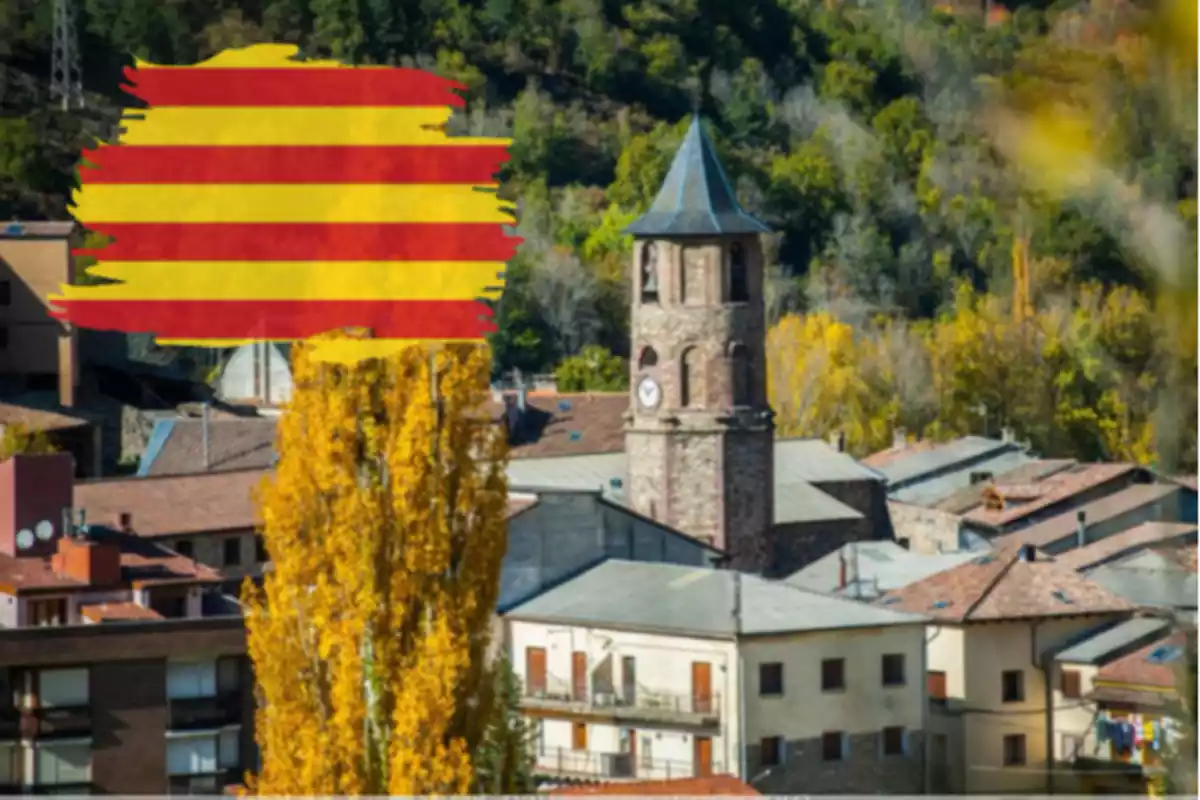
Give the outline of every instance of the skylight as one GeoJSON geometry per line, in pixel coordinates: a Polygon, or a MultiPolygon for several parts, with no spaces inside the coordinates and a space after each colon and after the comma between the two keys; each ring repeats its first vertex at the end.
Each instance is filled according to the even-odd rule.
{"type": "Polygon", "coordinates": [[[985,565],[991,563],[995,560],[995,556],[990,554],[976,558],[971,562],[977,565],[985,565]]]}
{"type": "Polygon", "coordinates": [[[1157,648],[1148,655],[1146,660],[1152,663],[1169,663],[1178,660],[1182,654],[1182,648],[1176,645],[1165,645],[1157,648]]]}
{"type": "Polygon", "coordinates": [[[579,431],[569,431],[569,441],[574,442],[580,441],[582,437],[582,433],[579,431]]]}
{"type": "Polygon", "coordinates": [[[558,410],[561,412],[566,412],[571,410],[571,405],[570,401],[566,400],[560,400],[557,405],[558,410]]]}
{"type": "Polygon", "coordinates": [[[937,609],[943,609],[948,607],[951,605],[951,601],[940,600],[933,604],[932,608],[937,609]]]}
{"type": "Polygon", "coordinates": [[[882,603],[885,605],[890,605],[899,602],[899,597],[890,596],[892,597],[887,597],[883,599],[882,603]]]}
{"type": "Polygon", "coordinates": [[[1070,604],[1074,601],[1064,592],[1060,590],[1055,590],[1057,591],[1052,592],[1052,596],[1061,603],[1070,604]]]}

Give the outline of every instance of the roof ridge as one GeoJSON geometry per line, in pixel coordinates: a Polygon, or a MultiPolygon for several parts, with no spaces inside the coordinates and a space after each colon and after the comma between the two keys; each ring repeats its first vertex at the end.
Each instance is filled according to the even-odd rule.
{"type": "MultiPolygon", "coordinates": [[[[970,616],[990,595],[996,588],[1001,580],[1005,577],[1012,567],[1020,558],[1020,549],[1018,548],[1012,555],[1008,561],[996,574],[988,583],[984,589],[963,613],[961,619],[966,622],[970,616]]],[[[969,561],[964,563],[973,563],[969,561]]]]}

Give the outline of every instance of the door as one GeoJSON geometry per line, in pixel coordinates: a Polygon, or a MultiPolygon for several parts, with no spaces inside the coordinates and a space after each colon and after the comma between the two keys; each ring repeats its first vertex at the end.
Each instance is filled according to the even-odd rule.
{"type": "Polygon", "coordinates": [[[546,690],[546,652],[544,648],[534,647],[527,647],[526,652],[526,688],[528,696],[538,696],[544,694],[546,690]]]}
{"type": "Polygon", "coordinates": [[[587,698],[587,656],[585,652],[577,651],[572,653],[572,699],[577,702],[585,702],[587,698]]]}
{"type": "Polygon", "coordinates": [[[712,709],[712,681],[711,664],[707,662],[692,662],[692,713],[710,713],[712,709]]]}
{"type": "Polygon", "coordinates": [[[632,729],[627,729],[625,734],[628,742],[627,749],[629,764],[629,773],[630,777],[635,777],[637,773],[638,761],[638,739],[636,730],[632,729]]]}
{"type": "Polygon", "coordinates": [[[712,740],[708,737],[695,737],[694,742],[694,777],[708,777],[712,775],[712,740]]]}
{"type": "Polygon", "coordinates": [[[622,660],[622,699],[625,705],[630,706],[634,705],[636,700],[636,661],[634,656],[624,656],[622,660]]]}
{"type": "Polygon", "coordinates": [[[588,745],[587,724],[582,722],[573,722],[572,739],[572,748],[577,751],[582,750],[586,750],[588,745]]]}

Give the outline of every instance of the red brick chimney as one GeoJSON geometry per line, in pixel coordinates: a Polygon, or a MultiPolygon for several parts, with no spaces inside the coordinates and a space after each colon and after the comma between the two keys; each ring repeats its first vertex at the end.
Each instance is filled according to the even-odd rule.
{"type": "Polygon", "coordinates": [[[52,558],[51,565],[54,572],[62,576],[69,577],[91,586],[103,587],[118,584],[121,579],[120,548],[117,544],[110,542],[100,542],[82,537],[68,537],[61,538],[58,542],[58,549],[52,558]]]}
{"type": "Polygon", "coordinates": [[[49,557],[56,552],[58,539],[64,534],[64,516],[69,515],[73,504],[74,460],[68,452],[42,455],[18,454],[0,464],[0,554],[16,557],[49,557]]]}

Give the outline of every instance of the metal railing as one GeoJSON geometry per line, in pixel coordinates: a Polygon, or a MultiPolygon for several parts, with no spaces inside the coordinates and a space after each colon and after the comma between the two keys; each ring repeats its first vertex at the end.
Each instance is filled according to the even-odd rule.
{"type": "Polygon", "coordinates": [[[236,690],[207,697],[170,699],[170,729],[177,730],[215,728],[240,722],[243,716],[242,694],[236,690]]]}
{"type": "Polygon", "coordinates": [[[559,776],[614,779],[660,780],[717,774],[724,771],[721,763],[713,762],[703,767],[692,762],[675,760],[657,759],[640,754],[624,753],[607,753],[558,747],[545,749],[536,754],[536,768],[538,772],[559,776]]]}
{"type": "Polygon", "coordinates": [[[559,707],[579,712],[611,714],[620,718],[682,719],[689,718],[695,722],[721,719],[721,696],[715,692],[705,695],[651,690],[640,686],[613,690],[594,688],[588,691],[580,691],[581,687],[572,687],[566,682],[548,676],[546,686],[539,686],[526,682],[524,689],[524,701],[527,706],[550,708],[559,707]]]}
{"type": "Polygon", "coordinates": [[[34,712],[39,724],[38,734],[45,737],[62,736],[70,736],[90,732],[92,725],[90,704],[77,706],[66,706],[44,707],[38,708],[34,712]]]}

